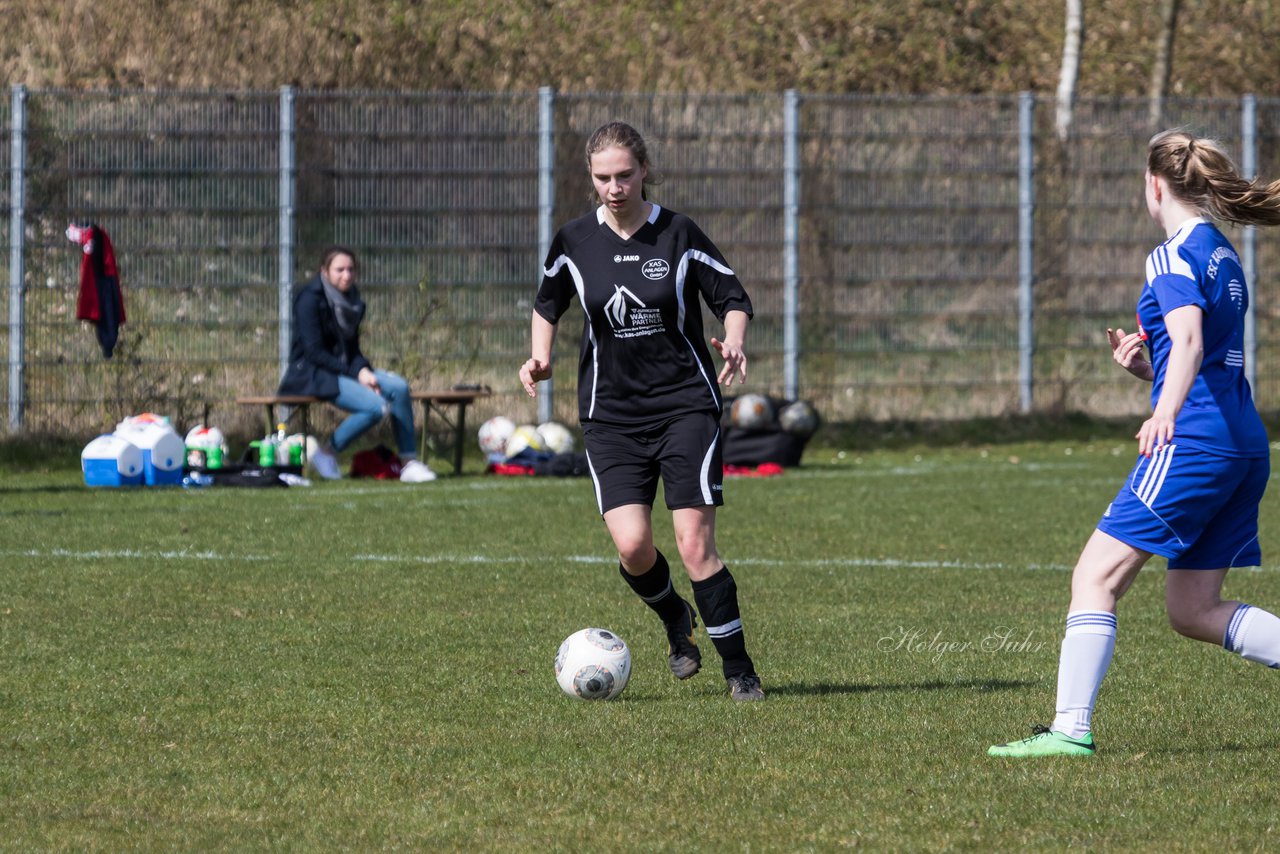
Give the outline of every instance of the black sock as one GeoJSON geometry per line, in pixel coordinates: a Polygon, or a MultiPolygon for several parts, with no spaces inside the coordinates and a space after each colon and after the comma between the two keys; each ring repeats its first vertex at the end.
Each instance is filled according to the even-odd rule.
{"type": "Polygon", "coordinates": [[[705,580],[693,582],[694,597],[706,630],[723,661],[723,671],[726,678],[744,675],[755,675],[754,664],[746,651],[739,610],[736,584],[727,567],[723,567],[718,572],[705,580]]]}
{"type": "Polygon", "coordinates": [[[663,554],[655,549],[657,558],[653,566],[642,575],[631,575],[620,565],[620,572],[631,588],[665,623],[670,623],[680,618],[684,613],[684,600],[675,592],[671,581],[669,564],[663,554]]]}

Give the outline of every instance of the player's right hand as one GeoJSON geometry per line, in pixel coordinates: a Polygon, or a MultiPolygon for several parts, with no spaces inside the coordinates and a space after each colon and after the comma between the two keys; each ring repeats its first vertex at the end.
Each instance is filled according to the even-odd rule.
{"type": "Polygon", "coordinates": [[[530,397],[536,397],[536,383],[551,378],[552,370],[549,363],[531,357],[522,366],[519,373],[521,382],[530,397]]]}

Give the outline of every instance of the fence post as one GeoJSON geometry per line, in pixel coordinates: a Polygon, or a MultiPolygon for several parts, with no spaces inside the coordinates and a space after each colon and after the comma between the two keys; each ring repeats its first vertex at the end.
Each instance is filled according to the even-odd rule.
{"type": "MultiPolygon", "coordinates": [[[[1256,317],[1257,275],[1257,233],[1254,225],[1244,227],[1242,249],[1242,265],[1246,286],[1251,289],[1249,304],[1244,321],[1244,362],[1246,379],[1256,392],[1256,317]]],[[[1255,94],[1246,94],[1242,100],[1242,146],[1241,163],[1244,178],[1254,180],[1257,170],[1257,102],[1255,94]]]]}
{"type": "Polygon", "coordinates": [[[1034,118],[1035,95],[1030,92],[1022,92],[1019,97],[1019,289],[1019,376],[1021,412],[1028,415],[1033,408],[1035,338],[1034,333],[1034,257],[1033,253],[1035,197],[1034,118]]]}
{"type": "Polygon", "coordinates": [[[799,97],[796,89],[787,89],[784,98],[784,225],[783,292],[784,395],[787,400],[798,399],[799,366],[798,325],[799,249],[799,228],[800,162],[798,138],[799,132],[799,97]]]}
{"type": "MultiPolygon", "coordinates": [[[[538,183],[538,232],[539,236],[538,279],[534,290],[540,285],[542,264],[549,251],[554,231],[555,177],[554,122],[555,93],[552,87],[544,86],[539,88],[539,160],[538,183]]],[[[538,410],[539,423],[544,423],[554,419],[553,394],[554,390],[553,379],[548,379],[539,383],[538,410]]]]}
{"type": "Polygon", "coordinates": [[[278,284],[279,348],[279,378],[282,378],[287,368],[291,343],[292,284],[294,264],[294,226],[296,190],[295,91],[291,86],[283,86],[280,90],[279,186],[278,284]]]}
{"type": "Polygon", "coordinates": [[[24,377],[25,369],[24,345],[25,329],[24,292],[25,266],[24,260],[25,222],[26,101],[28,91],[23,84],[11,86],[11,171],[10,250],[9,363],[9,429],[16,433],[22,429],[25,391],[24,377]]]}

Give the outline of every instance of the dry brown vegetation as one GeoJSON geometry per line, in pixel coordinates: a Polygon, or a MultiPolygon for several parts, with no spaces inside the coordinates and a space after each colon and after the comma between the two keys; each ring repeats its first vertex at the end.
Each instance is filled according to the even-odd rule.
{"type": "MultiPolygon", "coordinates": [[[[562,91],[774,91],[790,87],[812,92],[923,93],[1052,91],[1056,83],[1064,17],[1062,0],[829,0],[788,3],[765,0],[643,0],[623,5],[582,0],[203,0],[0,0],[0,58],[7,81],[37,87],[98,88],[272,88],[290,83],[305,88],[508,91],[551,85],[562,91]]],[[[1176,96],[1226,96],[1280,93],[1280,66],[1271,54],[1280,37],[1280,4],[1267,0],[1203,0],[1182,4],[1169,91],[1176,96]]],[[[1142,95],[1155,54],[1155,10],[1128,0],[1085,0],[1085,43],[1078,88],[1081,95],[1142,95]]]]}

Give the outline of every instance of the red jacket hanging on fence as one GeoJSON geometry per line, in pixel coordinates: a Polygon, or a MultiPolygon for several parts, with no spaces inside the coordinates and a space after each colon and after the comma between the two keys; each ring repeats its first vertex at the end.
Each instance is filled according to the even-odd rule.
{"type": "Polygon", "coordinates": [[[113,247],[105,230],[95,224],[91,223],[85,227],[69,224],[66,234],[71,241],[79,244],[83,251],[80,273],[80,287],[76,313],[77,319],[95,323],[98,340],[105,358],[111,358],[118,339],[119,326],[125,322],[125,312],[113,247]]]}

